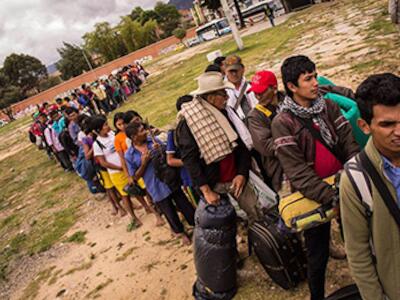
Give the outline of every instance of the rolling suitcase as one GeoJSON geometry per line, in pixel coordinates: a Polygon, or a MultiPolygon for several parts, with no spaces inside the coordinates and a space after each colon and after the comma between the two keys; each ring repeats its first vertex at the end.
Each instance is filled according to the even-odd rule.
{"type": "Polygon", "coordinates": [[[306,278],[306,259],[302,244],[296,233],[282,232],[278,229],[277,221],[271,223],[263,221],[264,222],[256,222],[250,226],[248,234],[249,252],[253,249],[260,262],[267,273],[273,281],[284,289],[291,289],[295,287],[306,278]]]}
{"type": "Polygon", "coordinates": [[[362,298],[356,285],[352,283],[352,285],[347,286],[340,289],[336,291],[326,298],[324,299],[327,300],[362,300],[362,298]]]}

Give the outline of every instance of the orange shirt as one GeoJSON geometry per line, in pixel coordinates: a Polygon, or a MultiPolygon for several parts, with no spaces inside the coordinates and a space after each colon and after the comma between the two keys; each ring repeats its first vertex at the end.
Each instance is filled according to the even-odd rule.
{"type": "Polygon", "coordinates": [[[124,154],[128,149],[128,147],[126,143],[126,139],[127,137],[125,133],[120,131],[115,137],[114,146],[115,146],[115,150],[119,152],[119,151],[123,151],[124,154]]]}

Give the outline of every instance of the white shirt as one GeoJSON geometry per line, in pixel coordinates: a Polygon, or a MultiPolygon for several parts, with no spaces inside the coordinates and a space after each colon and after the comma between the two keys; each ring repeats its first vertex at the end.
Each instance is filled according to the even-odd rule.
{"type": "MultiPolygon", "coordinates": [[[[243,78],[239,89],[226,89],[229,98],[227,102],[227,105],[233,108],[234,108],[236,104],[242,88],[246,82],[246,80],[244,76],[243,78]]],[[[246,98],[251,109],[255,107],[256,104],[258,104],[258,101],[253,92],[247,93],[247,92],[251,87],[250,83],[249,85],[248,83],[245,94],[244,95],[246,98]]],[[[236,110],[237,114],[241,120],[244,120],[246,116],[245,115],[240,105],[239,105],[237,109],[236,110]]]]}
{"type": "MultiPolygon", "coordinates": [[[[119,167],[123,167],[122,166],[121,160],[118,153],[116,152],[114,144],[115,136],[114,132],[110,131],[107,137],[104,137],[98,136],[96,140],[93,144],[93,150],[94,156],[104,156],[106,161],[110,163],[119,167]],[[99,144],[100,142],[101,146],[99,144]]],[[[108,173],[117,173],[121,171],[119,170],[107,168],[108,173]]]]}

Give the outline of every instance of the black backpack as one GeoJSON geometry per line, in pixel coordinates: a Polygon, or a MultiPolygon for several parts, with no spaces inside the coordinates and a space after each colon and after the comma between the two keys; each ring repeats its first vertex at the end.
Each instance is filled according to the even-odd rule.
{"type": "Polygon", "coordinates": [[[67,128],[65,128],[60,134],[58,137],[61,144],[70,156],[78,156],[79,152],[79,148],[78,147],[74,142],[69,133],[67,128]]]}
{"type": "Polygon", "coordinates": [[[180,188],[181,184],[179,168],[171,167],[167,164],[166,151],[166,147],[164,144],[160,144],[160,147],[157,149],[153,149],[151,153],[151,161],[152,161],[156,177],[163,182],[168,185],[171,190],[174,191],[180,188]]]}
{"type": "Polygon", "coordinates": [[[31,143],[35,144],[36,142],[36,137],[30,130],[29,133],[29,139],[31,143]]]}

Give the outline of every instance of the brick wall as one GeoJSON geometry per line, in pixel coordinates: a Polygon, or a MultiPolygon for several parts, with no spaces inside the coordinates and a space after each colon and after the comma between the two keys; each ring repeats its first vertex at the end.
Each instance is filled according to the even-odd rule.
{"type": "MultiPolygon", "coordinates": [[[[163,49],[170,47],[179,43],[180,41],[173,36],[158,42],[119,58],[93,70],[80,75],[49,89],[22,101],[12,105],[12,108],[14,112],[20,111],[31,105],[41,104],[46,101],[52,101],[57,95],[78,87],[82,85],[83,83],[95,81],[99,76],[110,74],[114,70],[120,67],[133,63],[134,61],[146,56],[151,56],[154,58],[160,55],[163,49]]],[[[195,28],[187,29],[187,38],[191,38],[196,35],[195,28]]]]}

